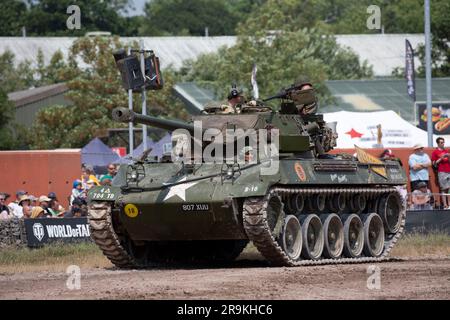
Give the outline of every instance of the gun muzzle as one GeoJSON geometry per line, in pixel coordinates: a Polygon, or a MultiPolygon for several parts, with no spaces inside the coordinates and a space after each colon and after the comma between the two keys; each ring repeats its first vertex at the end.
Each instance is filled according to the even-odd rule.
{"type": "Polygon", "coordinates": [[[133,112],[126,108],[120,107],[112,110],[112,116],[113,120],[120,122],[128,123],[129,122],[133,122],[134,120],[134,112],[133,112]]]}

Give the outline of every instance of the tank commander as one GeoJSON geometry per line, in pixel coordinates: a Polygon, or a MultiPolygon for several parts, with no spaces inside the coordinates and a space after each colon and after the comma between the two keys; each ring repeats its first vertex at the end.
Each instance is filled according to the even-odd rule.
{"type": "Polygon", "coordinates": [[[238,90],[235,86],[233,86],[227,98],[227,104],[222,105],[222,112],[220,113],[226,114],[235,113],[239,113],[241,107],[244,102],[244,98],[242,95],[242,91],[238,90]]]}
{"type": "Polygon", "coordinates": [[[230,92],[227,97],[227,101],[219,105],[212,103],[208,105],[205,105],[204,110],[206,113],[225,114],[231,114],[240,113],[242,106],[245,102],[244,98],[241,91],[235,86],[233,86],[230,92]]]}

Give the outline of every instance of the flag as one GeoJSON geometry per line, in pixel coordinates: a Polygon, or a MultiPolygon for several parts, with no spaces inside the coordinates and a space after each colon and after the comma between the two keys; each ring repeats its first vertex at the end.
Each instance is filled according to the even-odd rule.
{"type": "Polygon", "coordinates": [[[256,64],[253,64],[253,66],[251,78],[251,82],[253,89],[253,96],[255,100],[259,99],[259,91],[257,82],[256,77],[257,72],[257,68],[256,64]]]}
{"type": "Polygon", "coordinates": [[[356,149],[358,161],[364,164],[369,164],[369,168],[374,172],[378,174],[387,179],[387,174],[386,169],[384,165],[384,162],[373,156],[369,154],[362,149],[355,145],[354,144],[355,149],[356,149]]]}
{"type": "Polygon", "coordinates": [[[405,75],[407,82],[407,89],[408,95],[412,98],[415,103],[416,99],[415,77],[414,60],[414,51],[409,41],[406,38],[406,44],[405,65],[405,75]]]}

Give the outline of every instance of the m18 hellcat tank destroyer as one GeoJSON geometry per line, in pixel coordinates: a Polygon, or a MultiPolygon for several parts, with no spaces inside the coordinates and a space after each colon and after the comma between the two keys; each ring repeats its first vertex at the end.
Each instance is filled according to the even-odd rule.
{"type": "Polygon", "coordinates": [[[183,139],[176,138],[172,161],[162,162],[142,158],[120,168],[110,187],[96,187],[89,192],[89,220],[92,238],[112,263],[121,268],[151,267],[158,264],[227,262],[235,259],[250,240],[271,265],[278,266],[372,262],[384,260],[402,233],[405,220],[405,207],[398,189],[406,184],[405,172],[397,161],[379,161],[358,148],[358,156],[327,154],[335,145],[336,135],[319,114],[299,113],[299,106],[293,97],[301,96],[297,86],[276,97],[282,99],[280,111],[274,111],[264,103],[255,101],[239,106],[234,114],[220,114],[220,107],[194,117],[190,123],[141,115],[124,108],[113,109],[113,118],[118,121],[140,123],[169,130],[183,139]],[[256,153],[245,132],[254,131],[258,144],[256,153]],[[229,131],[241,133],[233,135],[229,131]],[[213,157],[205,157],[206,152],[213,157]]]}

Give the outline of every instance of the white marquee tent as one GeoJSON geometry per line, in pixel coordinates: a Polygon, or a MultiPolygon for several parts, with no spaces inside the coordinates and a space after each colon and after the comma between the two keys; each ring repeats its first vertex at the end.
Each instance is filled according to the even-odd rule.
{"type": "MultiPolygon", "coordinates": [[[[352,148],[356,145],[363,148],[409,148],[417,144],[421,144],[427,147],[427,132],[416,127],[402,118],[393,111],[365,112],[355,112],[339,111],[341,112],[325,113],[323,118],[327,122],[337,122],[336,129],[338,135],[337,144],[337,148],[352,148]],[[378,125],[381,125],[382,138],[381,139],[381,145],[378,145],[378,125]]],[[[434,136],[433,143],[435,146],[435,139],[438,136],[434,136]]],[[[448,136],[443,136],[448,142],[448,136]]]]}

